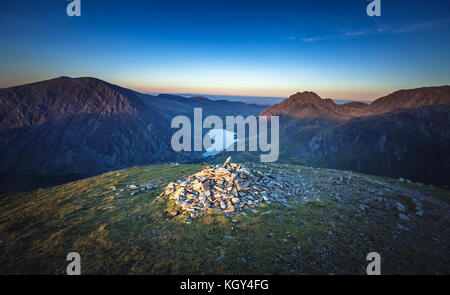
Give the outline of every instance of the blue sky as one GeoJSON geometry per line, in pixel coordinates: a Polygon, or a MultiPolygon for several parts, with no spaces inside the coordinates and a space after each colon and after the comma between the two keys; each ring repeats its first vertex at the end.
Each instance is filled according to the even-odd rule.
{"type": "Polygon", "coordinates": [[[376,98],[398,89],[450,84],[450,1],[423,1],[381,0],[383,14],[379,17],[369,17],[366,13],[367,0],[311,1],[256,1],[250,0],[232,1],[115,1],[81,0],[82,17],[68,17],[65,12],[68,1],[62,0],[43,1],[1,0],[0,5],[0,88],[60,76],[92,76],[144,92],[199,93],[285,97],[298,91],[313,90],[323,97],[362,100],[376,98]]]}

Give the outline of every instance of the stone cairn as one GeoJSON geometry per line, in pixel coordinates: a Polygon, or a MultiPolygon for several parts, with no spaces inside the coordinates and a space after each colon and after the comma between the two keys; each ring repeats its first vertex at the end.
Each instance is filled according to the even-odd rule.
{"type": "MultiPolygon", "coordinates": [[[[261,174],[253,175],[250,170],[242,165],[231,163],[231,157],[229,157],[222,166],[207,166],[201,171],[188,177],[184,180],[169,183],[161,196],[167,196],[176,203],[180,212],[187,212],[193,218],[208,214],[209,210],[213,210],[228,215],[240,212],[244,210],[258,207],[261,202],[265,202],[270,203],[267,192],[261,189],[256,185],[262,176],[261,174]]],[[[170,214],[174,216],[178,215],[179,211],[171,211],[170,214]]]]}

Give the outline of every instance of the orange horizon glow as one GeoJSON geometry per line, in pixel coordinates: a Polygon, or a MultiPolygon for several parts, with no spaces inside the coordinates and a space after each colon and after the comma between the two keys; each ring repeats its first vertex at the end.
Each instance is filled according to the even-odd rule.
{"type": "Polygon", "coordinates": [[[204,95],[241,96],[268,98],[286,98],[298,92],[309,91],[315,92],[317,94],[323,99],[328,98],[340,100],[353,100],[370,102],[387,95],[394,91],[383,91],[377,90],[361,92],[357,91],[333,90],[323,90],[311,88],[294,89],[290,90],[268,89],[223,89],[201,88],[179,87],[150,87],[134,86],[125,86],[142,93],[154,93],[177,94],[181,94],[188,93],[204,95]]]}
{"type": "MultiPolygon", "coordinates": [[[[142,85],[142,82],[138,83],[134,83],[127,79],[127,81],[118,81],[114,79],[108,79],[108,77],[99,77],[101,80],[143,93],[157,93],[176,94],[181,95],[186,93],[193,94],[203,95],[242,96],[268,98],[286,98],[298,92],[310,91],[314,92],[324,99],[329,98],[339,100],[349,100],[370,102],[387,95],[398,90],[422,87],[422,86],[384,90],[374,89],[370,88],[369,90],[359,89],[348,90],[343,87],[340,89],[332,89],[331,87],[326,89],[305,86],[294,89],[250,88],[239,88],[225,87],[221,88],[209,87],[193,87],[178,85],[167,85],[161,86],[155,85],[151,85],[156,83],[149,83],[150,85],[142,85]]],[[[34,77],[28,77],[20,81],[18,80],[8,80],[0,81],[0,88],[6,88],[40,81],[55,78],[55,77],[40,78],[34,77]]],[[[78,76],[72,76],[72,78],[89,76],[87,75],[80,75],[78,76]]],[[[428,86],[435,86],[433,85],[425,85],[428,86]]]]}

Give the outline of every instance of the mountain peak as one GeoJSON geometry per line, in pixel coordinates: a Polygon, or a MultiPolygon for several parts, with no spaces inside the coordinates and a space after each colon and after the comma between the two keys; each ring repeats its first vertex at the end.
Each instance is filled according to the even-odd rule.
{"type": "Polygon", "coordinates": [[[0,122],[0,130],[11,128],[19,128],[33,126],[44,123],[59,120],[70,117],[89,114],[101,116],[122,115],[130,115],[146,109],[146,105],[130,91],[120,87],[98,79],[89,77],[71,78],[62,76],[57,78],[32,83],[3,89],[0,89],[0,117],[3,119],[0,122]]]}
{"type": "Polygon", "coordinates": [[[326,118],[334,120],[341,120],[348,119],[348,115],[342,111],[340,107],[330,99],[322,99],[319,95],[314,92],[308,91],[298,92],[278,104],[276,104],[265,109],[260,115],[265,116],[280,115],[286,117],[299,119],[300,118],[326,118]]]}
{"type": "Polygon", "coordinates": [[[288,99],[293,100],[297,102],[308,103],[313,103],[318,102],[322,100],[322,98],[314,92],[309,91],[306,91],[302,92],[298,92],[295,94],[290,96],[288,99]]]}

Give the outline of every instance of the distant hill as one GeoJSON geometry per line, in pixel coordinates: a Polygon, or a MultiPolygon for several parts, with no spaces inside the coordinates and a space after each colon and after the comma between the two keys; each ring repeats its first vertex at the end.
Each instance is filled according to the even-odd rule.
{"type": "Polygon", "coordinates": [[[63,174],[72,179],[76,177],[97,174],[108,170],[137,165],[179,161],[184,162],[190,161],[195,155],[183,153],[175,153],[170,146],[171,134],[177,130],[169,128],[172,116],[181,115],[192,117],[194,106],[203,108],[204,116],[212,114],[221,116],[241,114],[246,115],[251,114],[256,115],[265,107],[245,104],[169,95],[149,96],[93,78],[75,78],[61,77],[55,79],[2,89],[0,89],[0,173],[7,182],[1,186],[11,183],[11,178],[5,174],[36,176],[57,175],[60,179],[63,174]]]}
{"type": "Polygon", "coordinates": [[[135,94],[141,98],[143,102],[163,116],[170,122],[174,116],[183,115],[193,118],[193,108],[202,108],[203,117],[210,115],[215,115],[225,119],[225,116],[233,116],[240,115],[244,116],[253,115],[258,115],[265,107],[265,106],[253,104],[248,104],[241,102],[232,102],[224,100],[211,100],[206,97],[185,97],[177,95],[167,94],[160,94],[156,96],[138,93],[135,94]]]}
{"type": "Polygon", "coordinates": [[[207,94],[205,94],[181,93],[183,94],[177,94],[186,97],[206,97],[212,100],[225,100],[231,102],[243,102],[249,104],[253,104],[262,105],[266,107],[283,101],[286,97],[277,97],[257,96],[253,96],[229,95],[207,94]]]}

